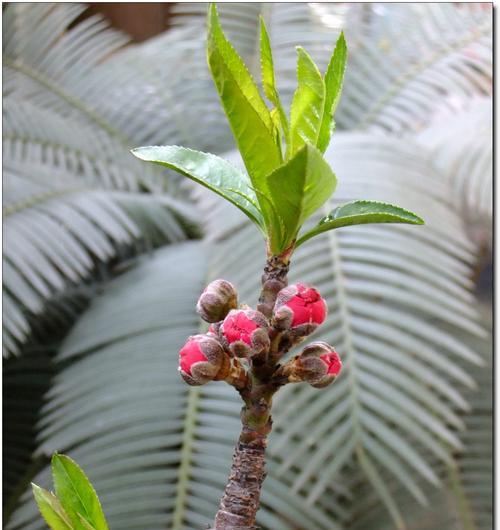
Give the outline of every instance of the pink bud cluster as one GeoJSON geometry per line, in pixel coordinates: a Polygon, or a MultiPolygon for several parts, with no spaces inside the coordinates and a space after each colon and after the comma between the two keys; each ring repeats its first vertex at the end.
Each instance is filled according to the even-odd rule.
{"type": "MultiPolygon", "coordinates": [[[[230,380],[229,374],[234,366],[243,366],[240,361],[245,360],[250,367],[254,358],[269,354],[272,339],[284,340],[290,347],[301,341],[315,330],[326,319],[327,307],[324,300],[316,289],[300,283],[283,288],[278,293],[272,314],[269,320],[263,313],[244,306],[238,307],[236,288],[229,282],[220,279],[212,282],[205,288],[197,303],[197,310],[201,317],[210,324],[207,333],[191,336],[179,352],[179,370],[186,383],[193,385],[202,385],[211,380],[230,380]]],[[[306,347],[301,354],[285,365],[291,381],[306,381],[315,387],[324,387],[335,379],[341,368],[341,361],[336,351],[325,343],[316,342],[306,347]]]]}

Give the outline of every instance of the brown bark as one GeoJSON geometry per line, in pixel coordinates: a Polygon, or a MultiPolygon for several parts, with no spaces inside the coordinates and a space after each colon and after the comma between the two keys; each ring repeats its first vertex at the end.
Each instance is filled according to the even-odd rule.
{"type": "Polygon", "coordinates": [[[256,530],[255,519],[260,502],[260,494],[265,475],[265,451],[267,443],[267,434],[261,434],[249,431],[249,429],[244,427],[234,452],[232,464],[227,485],[215,518],[213,530],[256,530]],[[251,439],[246,441],[250,434],[251,439]]]}
{"type": "MultiPolygon", "coordinates": [[[[267,355],[253,359],[247,387],[239,390],[245,405],[242,410],[242,430],[233,457],[232,464],[227,484],[217,512],[212,530],[256,530],[255,520],[260,501],[261,488],[266,475],[265,468],[265,452],[267,444],[267,437],[272,427],[271,413],[272,397],[280,385],[272,378],[276,362],[267,355]]],[[[287,286],[287,275],[289,266],[288,255],[271,257],[267,262],[262,279],[262,288],[257,309],[270,319],[278,291],[287,286]]]]}

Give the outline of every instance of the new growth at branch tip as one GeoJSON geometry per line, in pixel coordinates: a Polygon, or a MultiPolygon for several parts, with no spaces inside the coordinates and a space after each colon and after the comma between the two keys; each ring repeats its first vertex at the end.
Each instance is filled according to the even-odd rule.
{"type": "Polygon", "coordinates": [[[397,223],[422,224],[423,220],[412,212],[398,206],[374,200],[355,200],[337,207],[310,229],[303,230],[305,222],[329,201],[337,186],[337,177],[324,156],[335,130],[334,114],[340,102],[348,54],[346,41],[342,31],[339,36],[325,72],[321,73],[313,59],[301,46],[297,46],[297,85],[288,113],[283,105],[278,91],[270,38],[263,17],[260,18],[260,59],[262,91],[258,86],[242,59],[224,33],[215,4],[209,4],[208,14],[207,62],[223,109],[246,170],[237,169],[219,156],[177,146],[149,146],[136,148],[131,152],[140,159],[165,166],[204,186],[234,205],[254,223],[265,238],[267,257],[280,256],[289,260],[295,249],[311,238],[330,230],[352,225],[370,223],[397,223]]]}

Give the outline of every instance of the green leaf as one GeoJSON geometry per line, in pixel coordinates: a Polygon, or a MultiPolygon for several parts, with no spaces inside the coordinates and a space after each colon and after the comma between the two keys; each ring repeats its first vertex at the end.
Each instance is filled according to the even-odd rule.
{"type": "Polygon", "coordinates": [[[278,216],[284,222],[284,236],[281,241],[271,241],[271,248],[273,252],[285,250],[295,239],[300,228],[307,218],[326,202],[336,188],[336,178],[331,169],[318,150],[310,144],[306,144],[297,152],[293,158],[272,173],[268,178],[268,184],[271,194],[271,198],[278,216]]]}
{"type": "Polygon", "coordinates": [[[96,530],[94,526],[89,523],[81,514],[78,514],[80,522],[84,527],[87,530],[96,530]]]}
{"type": "Polygon", "coordinates": [[[320,220],[318,225],[303,235],[297,242],[297,247],[309,239],[326,231],[346,226],[363,224],[378,223],[402,223],[419,225],[424,224],[423,219],[409,210],[387,203],[378,201],[362,200],[356,200],[337,207],[327,216],[320,220]]]}
{"type": "Polygon", "coordinates": [[[67,513],[75,529],[80,530],[88,530],[80,521],[80,516],[85,518],[87,522],[93,526],[96,530],[108,530],[108,526],[97,495],[89,480],[79,466],[71,459],[64,455],[55,454],[52,458],[52,469],[55,491],[63,507],[67,513]]]}
{"type": "Polygon", "coordinates": [[[272,52],[270,41],[263,17],[260,15],[260,55],[261,61],[262,83],[265,95],[275,106],[278,114],[280,124],[282,128],[287,144],[289,143],[289,125],[287,116],[282,105],[276,85],[272,52]]]}
{"type": "Polygon", "coordinates": [[[307,142],[315,146],[317,145],[321,125],[323,117],[325,101],[325,84],[321,75],[316,65],[312,59],[302,47],[297,46],[298,57],[297,72],[298,86],[293,98],[291,109],[290,126],[290,132],[291,142],[288,153],[289,159],[296,152],[307,142]]]}
{"type": "Polygon", "coordinates": [[[72,530],[74,529],[68,516],[64,510],[58,498],[54,494],[32,483],[33,494],[41,514],[50,528],[54,530],[72,530]]]}
{"type": "Polygon", "coordinates": [[[132,154],[143,160],[156,163],[165,166],[178,172],[218,194],[236,206],[263,230],[263,222],[262,215],[257,204],[257,199],[246,174],[232,166],[229,162],[215,155],[176,146],[150,146],[148,147],[140,147],[132,150],[132,154]]]}
{"type": "Polygon", "coordinates": [[[261,191],[265,193],[265,177],[282,163],[281,146],[276,141],[275,128],[270,113],[245,65],[239,55],[226,38],[221,28],[216,8],[212,3],[209,13],[209,30],[207,50],[209,67],[232,131],[253,185],[261,191]]]}
{"type": "Polygon", "coordinates": [[[256,192],[260,199],[260,204],[266,228],[265,228],[268,247],[267,251],[274,249],[280,249],[286,231],[283,219],[280,216],[270,196],[264,194],[256,190],[256,192]]]}
{"type": "Polygon", "coordinates": [[[339,101],[341,93],[347,57],[347,47],[343,32],[341,32],[336,44],[335,48],[326,71],[324,80],[325,84],[325,102],[323,115],[317,144],[318,148],[321,152],[325,151],[329,144],[332,130],[334,125],[333,116],[339,101]]]}

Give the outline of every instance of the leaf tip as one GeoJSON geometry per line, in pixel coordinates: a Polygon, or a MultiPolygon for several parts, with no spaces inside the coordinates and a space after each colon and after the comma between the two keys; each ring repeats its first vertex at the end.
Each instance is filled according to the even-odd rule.
{"type": "Polygon", "coordinates": [[[209,19],[209,25],[219,26],[219,20],[218,11],[215,3],[211,2],[209,5],[208,9],[209,19]]]}
{"type": "Polygon", "coordinates": [[[144,149],[143,147],[140,147],[129,150],[131,151],[129,152],[136,157],[142,160],[148,160],[144,153],[144,149]]]}
{"type": "Polygon", "coordinates": [[[220,26],[217,9],[215,3],[211,2],[208,6],[207,15],[207,21],[208,31],[207,40],[210,48],[211,44],[213,46],[214,33],[220,28],[220,26]]]}

